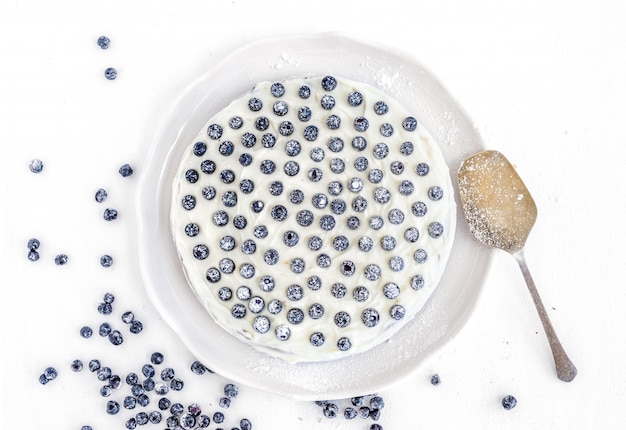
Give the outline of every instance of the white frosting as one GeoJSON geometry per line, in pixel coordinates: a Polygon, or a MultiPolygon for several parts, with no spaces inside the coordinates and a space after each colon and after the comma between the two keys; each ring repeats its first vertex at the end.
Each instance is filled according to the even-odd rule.
{"type": "Polygon", "coordinates": [[[404,107],[374,87],[340,78],[333,89],[323,89],[322,77],[292,79],[281,83],[286,91],[277,98],[271,91],[272,83],[264,82],[211,118],[184,155],[174,180],[171,216],[172,233],[190,286],[217,323],[229,332],[260,350],[292,362],[329,360],[365,351],[387,339],[418,313],[433,292],[444,270],[453,241],[455,222],[455,203],[448,168],[439,149],[427,131],[418,124],[414,130],[403,128],[403,120],[413,117],[404,107]],[[219,282],[207,280],[207,270],[220,267],[222,259],[229,259],[236,265],[232,273],[221,272],[219,282]],[[362,314],[372,309],[378,312],[378,322],[369,328],[362,320],[362,314]],[[315,217],[309,226],[297,223],[297,213],[306,209],[315,217]],[[278,222],[272,218],[272,209],[278,204],[287,209],[287,218],[278,222]],[[227,212],[229,221],[225,226],[216,226],[212,218],[217,211],[227,212]],[[330,230],[320,229],[320,218],[331,214],[337,224],[330,230]],[[221,198],[228,190],[237,194],[236,206],[226,207],[221,198]],[[290,323],[287,312],[297,308],[305,314],[301,323],[290,323]],[[334,322],[337,312],[348,312],[350,324],[342,328],[334,322]],[[287,290],[293,285],[301,286],[303,294],[299,300],[288,299],[287,290]],[[287,246],[283,239],[287,231],[295,231],[300,239],[295,246],[287,246]],[[344,200],[347,209],[341,214],[332,213],[331,202],[337,199],[344,200]],[[298,155],[287,155],[286,144],[295,139],[302,149],[298,155]],[[346,286],[344,298],[335,298],[330,291],[336,282],[346,286]],[[282,121],[291,121],[294,133],[285,137],[278,131],[282,121]],[[343,140],[343,150],[334,153],[329,147],[329,139],[338,137],[343,140]],[[415,202],[425,202],[428,210],[424,216],[415,216],[412,208],[415,202]],[[237,245],[231,250],[220,249],[220,242],[224,236],[231,236],[237,245]],[[372,239],[373,247],[368,253],[359,249],[359,239],[365,236],[372,239]],[[384,236],[392,236],[397,241],[394,250],[384,250],[381,241],[384,236]],[[193,247],[205,244],[209,255],[203,259],[194,258],[193,247]],[[227,140],[234,144],[234,153],[222,156],[218,147],[227,140]],[[322,208],[313,206],[312,197],[321,193],[327,197],[327,205],[322,208]],[[276,264],[267,264],[264,257],[267,250],[277,250],[279,258],[276,264]],[[265,159],[275,162],[275,172],[262,174],[260,166],[265,159]],[[388,155],[377,159],[374,148],[379,142],[388,145],[388,155]],[[345,171],[336,174],[331,168],[332,158],[345,161],[345,171]],[[294,161],[300,166],[297,174],[289,177],[284,170],[285,164],[294,161]],[[413,243],[405,239],[405,231],[411,227],[418,229],[419,239],[413,243]],[[207,174],[199,168],[204,159],[215,162],[215,172],[207,174]],[[284,189],[279,196],[270,195],[269,188],[274,181],[282,182],[284,189]],[[349,240],[347,249],[337,250],[332,243],[340,235],[349,240]],[[308,245],[310,236],[319,236],[324,244],[314,252],[308,245]],[[267,292],[259,286],[265,276],[273,277],[275,287],[267,292]],[[240,182],[245,179],[254,182],[254,189],[249,195],[240,190],[240,182]],[[357,90],[364,98],[358,106],[348,104],[349,95],[357,90]],[[302,190],[305,200],[297,204],[289,201],[292,190],[302,190]],[[267,132],[277,138],[273,148],[264,147],[261,140],[267,132]],[[237,298],[237,288],[247,285],[253,300],[237,298]],[[260,132],[254,125],[259,116],[269,119],[269,128],[260,132]],[[294,257],[304,260],[304,270],[298,274],[290,267],[294,257]],[[252,111],[247,105],[253,96],[263,101],[262,110],[252,111]],[[329,192],[328,183],[338,180],[343,190],[335,197],[329,192]],[[374,169],[380,169],[384,175],[379,183],[371,183],[368,175],[374,169]],[[298,118],[298,110],[307,105],[313,114],[306,122],[298,118]],[[234,171],[235,180],[227,185],[219,177],[224,170],[234,171]],[[438,222],[443,228],[443,234],[431,238],[428,227],[438,222]],[[352,207],[356,197],[364,198],[368,205],[361,213],[352,207]],[[246,132],[256,136],[256,144],[247,148],[241,141],[246,132]],[[353,148],[352,139],[358,136],[365,138],[366,147],[360,151],[353,148]],[[190,222],[199,225],[199,233],[191,238],[184,230],[190,222]],[[310,317],[309,310],[315,303],[324,307],[320,318],[310,317]],[[242,244],[251,238],[257,249],[249,254],[242,252],[242,244]],[[306,126],[315,126],[318,133],[314,141],[304,137],[306,126]],[[236,319],[232,314],[233,306],[245,305],[245,317],[236,319]],[[358,132],[354,122],[359,116],[367,119],[369,127],[358,132]],[[366,157],[369,165],[361,172],[354,166],[357,157],[366,157]],[[399,190],[402,181],[409,181],[415,189],[405,196],[399,190]],[[393,256],[402,259],[403,268],[394,272],[389,265],[393,256]],[[339,127],[333,130],[326,122],[332,114],[342,119],[339,127]],[[194,209],[185,209],[181,203],[186,195],[195,197],[194,209]],[[285,102],[288,112],[281,116],[274,112],[275,102],[285,102]],[[364,286],[368,294],[365,301],[355,300],[354,291],[364,286]],[[211,186],[217,193],[211,201],[203,198],[202,189],[211,186]],[[399,224],[391,223],[391,210],[398,210],[405,216],[399,224]],[[335,105],[330,110],[322,107],[322,96],[334,97],[335,105]],[[265,225],[270,233],[264,238],[255,237],[254,228],[265,225]],[[404,311],[404,317],[393,319],[389,311],[398,304],[404,311]],[[283,310],[273,314],[267,307],[272,300],[280,301],[283,310]],[[354,262],[355,272],[349,276],[341,272],[346,261],[354,262]],[[438,201],[429,196],[430,187],[439,187],[444,193],[438,201]],[[348,229],[347,218],[355,215],[361,222],[357,229],[348,229]],[[314,290],[307,285],[313,275],[322,280],[321,288],[314,290]],[[383,100],[389,108],[386,114],[375,113],[375,104],[383,100]],[[243,127],[232,129],[228,121],[236,116],[243,118],[243,127]],[[218,293],[223,286],[230,288],[233,297],[223,301],[218,293]],[[381,216],[385,224],[377,230],[370,226],[370,219],[381,216]],[[233,223],[235,216],[243,216],[247,222],[246,228],[236,228],[233,223]],[[203,142],[208,149],[200,156],[193,153],[196,142],[203,142]],[[310,155],[313,148],[322,148],[325,158],[313,160],[310,155]],[[315,347],[310,340],[317,332],[323,335],[324,343],[315,347]],[[249,263],[256,269],[250,278],[239,270],[249,263]],[[299,97],[299,88],[305,84],[312,91],[308,98],[299,97]],[[416,166],[425,162],[430,169],[426,175],[417,174],[416,166]],[[342,337],[349,339],[351,347],[342,351],[337,344],[342,337]],[[244,167],[239,160],[242,153],[252,156],[252,163],[244,167]],[[365,275],[367,267],[380,269],[380,278],[365,275]],[[424,285],[417,289],[411,286],[414,276],[423,277],[424,285]],[[403,142],[413,142],[412,154],[402,154],[403,142]],[[186,179],[186,171],[197,171],[198,180],[192,183],[186,179]],[[330,266],[321,268],[319,258],[323,253],[330,258],[330,266]],[[265,207],[257,214],[251,209],[254,201],[262,201],[265,207]],[[389,123],[394,131],[385,137],[380,127],[389,123]],[[415,260],[421,249],[428,255],[424,263],[415,260]],[[308,174],[315,167],[322,173],[321,180],[308,174]],[[403,169],[401,173],[392,173],[394,162],[403,169]],[[222,132],[209,136],[208,129],[218,129],[222,132]]]}

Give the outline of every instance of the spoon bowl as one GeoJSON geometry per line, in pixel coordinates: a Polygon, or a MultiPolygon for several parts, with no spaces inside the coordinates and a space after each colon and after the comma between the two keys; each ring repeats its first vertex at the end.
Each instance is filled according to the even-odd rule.
{"type": "Polygon", "coordinates": [[[459,191],[465,216],[472,234],[480,242],[488,246],[503,250],[513,255],[519,265],[540,318],[551,348],[558,378],[569,383],[575,378],[578,371],[565,352],[550,321],[529,271],[524,256],[524,246],[536,220],[537,210],[534,200],[513,166],[500,152],[490,150],[478,153],[464,160],[458,172],[459,191]]]}

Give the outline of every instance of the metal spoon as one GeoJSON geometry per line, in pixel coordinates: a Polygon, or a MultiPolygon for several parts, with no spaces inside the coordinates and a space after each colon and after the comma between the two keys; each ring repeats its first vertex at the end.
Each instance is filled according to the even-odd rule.
{"type": "Polygon", "coordinates": [[[558,378],[563,381],[571,382],[577,374],[577,369],[568,357],[556,335],[527,266],[523,251],[526,240],[536,220],[537,208],[528,190],[514,168],[502,154],[496,151],[483,151],[464,160],[458,172],[459,190],[463,208],[471,232],[478,241],[486,245],[507,251],[517,260],[535,305],[551,348],[558,378]]]}

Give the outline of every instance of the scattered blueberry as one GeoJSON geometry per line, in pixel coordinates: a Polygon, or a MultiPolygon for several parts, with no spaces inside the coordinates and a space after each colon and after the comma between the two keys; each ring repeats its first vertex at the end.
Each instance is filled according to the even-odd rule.
{"type": "Polygon", "coordinates": [[[124,177],[128,177],[130,176],[135,172],[129,164],[125,164],[121,166],[118,171],[121,176],[124,177]]]}
{"type": "Polygon", "coordinates": [[[141,321],[137,320],[133,320],[130,324],[130,329],[129,329],[132,334],[136,334],[140,333],[143,329],[143,325],[141,321]]]}
{"type": "Polygon", "coordinates": [[[151,358],[150,359],[151,363],[155,364],[156,365],[162,364],[164,360],[164,356],[162,353],[158,352],[155,352],[151,354],[151,358]]]}
{"type": "Polygon", "coordinates": [[[111,400],[107,402],[106,406],[106,410],[107,414],[113,415],[117,414],[120,410],[120,406],[118,402],[113,400],[111,400]]]}
{"type": "Polygon", "coordinates": [[[72,371],[77,372],[81,371],[83,368],[83,363],[80,359],[76,359],[71,362],[70,367],[72,371]]]}
{"type": "Polygon", "coordinates": [[[510,395],[506,395],[508,396],[503,397],[501,402],[502,406],[505,410],[510,410],[514,408],[517,404],[517,400],[514,396],[510,395]]]}
{"type": "Polygon", "coordinates": [[[108,49],[110,45],[110,40],[108,37],[104,36],[100,36],[97,40],[97,45],[102,49],[108,49]]]}
{"type": "Polygon", "coordinates": [[[113,262],[113,258],[109,255],[105,254],[106,255],[101,256],[100,261],[101,266],[107,268],[112,266],[113,262]]]}
{"type": "Polygon", "coordinates": [[[103,219],[106,221],[112,221],[118,218],[118,212],[116,209],[108,208],[104,211],[103,215],[103,219]]]}
{"type": "Polygon", "coordinates": [[[30,250],[28,253],[27,257],[29,261],[34,262],[39,260],[40,256],[38,252],[34,250],[30,250]]]}
{"type": "Polygon", "coordinates": [[[108,336],[109,340],[113,345],[117,346],[122,344],[123,342],[123,337],[121,333],[117,330],[113,330],[108,336]]]}
{"type": "Polygon", "coordinates": [[[66,254],[60,254],[55,257],[55,264],[61,266],[67,264],[69,258],[68,257],[66,254]]]}
{"type": "Polygon", "coordinates": [[[43,169],[44,165],[42,161],[38,159],[34,159],[29,163],[29,168],[32,173],[41,173],[43,169]]]}
{"type": "Polygon", "coordinates": [[[35,238],[31,238],[28,242],[27,244],[27,248],[32,251],[38,250],[38,249],[40,246],[40,242],[39,240],[35,238]]]}
{"type": "Polygon", "coordinates": [[[107,80],[112,80],[116,79],[117,75],[117,71],[115,68],[111,67],[110,67],[106,69],[105,68],[104,75],[107,80]]]}
{"type": "Polygon", "coordinates": [[[441,382],[440,376],[437,374],[433,374],[431,377],[430,381],[432,385],[436,386],[440,384],[441,382]]]}

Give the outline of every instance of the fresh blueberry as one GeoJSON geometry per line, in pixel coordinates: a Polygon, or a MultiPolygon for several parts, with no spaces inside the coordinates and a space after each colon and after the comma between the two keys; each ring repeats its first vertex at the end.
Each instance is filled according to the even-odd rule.
{"type": "Polygon", "coordinates": [[[225,418],[224,414],[223,413],[218,411],[213,414],[213,422],[218,424],[223,422],[225,418]]]}
{"type": "Polygon", "coordinates": [[[203,160],[200,164],[200,169],[203,173],[208,174],[212,174],[215,172],[216,168],[216,164],[214,161],[210,160],[203,160]]]}
{"type": "Polygon", "coordinates": [[[207,146],[204,142],[200,141],[199,141],[194,144],[193,149],[193,153],[194,155],[199,157],[205,154],[206,150],[207,150],[207,146]]]}
{"type": "Polygon", "coordinates": [[[407,196],[414,192],[414,186],[411,182],[407,180],[402,180],[398,186],[398,190],[402,196],[407,196]]]}
{"type": "Polygon", "coordinates": [[[383,429],[382,425],[378,424],[379,423],[375,423],[370,425],[369,430],[383,430],[383,429]]]}
{"type": "Polygon", "coordinates": [[[60,254],[55,257],[55,264],[60,266],[64,265],[68,263],[68,256],[65,254],[60,254]]]}
{"type": "Polygon", "coordinates": [[[370,400],[370,408],[374,409],[379,410],[383,409],[385,405],[384,399],[380,396],[373,396],[370,400]]]}
{"type": "Polygon", "coordinates": [[[164,360],[164,356],[162,353],[158,352],[153,352],[151,355],[150,359],[151,363],[157,365],[162,364],[164,360]]]}
{"type": "Polygon", "coordinates": [[[150,378],[154,376],[155,374],[155,367],[150,364],[144,364],[142,367],[142,373],[146,378],[150,378]]]}
{"type": "Polygon", "coordinates": [[[429,235],[433,238],[437,238],[441,236],[443,234],[444,228],[442,224],[438,222],[434,222],[430,223],[428,227],[428,231],[429,235]]]}
{"type": "Polygon", "coordinates": [[[312,224],[314,220],[314,216],[312,212],[308,210],[303,210],[298,212],[296,216],[296,220],[298,224],[304,227],[308,226],[312,224]]]}
{"type": "Polygon", "coordinates": [[[41,374],[40,374],[38,379],[41,385],[46,385],[49,381],[43,373],[41,374]]]}
{"type": "Polygon", "coordinates": [[[279,129],[278,127],[279,133],[283,136],[290,136],[295,130],[295,128],[293,124],[289,121],[284,121],[279,124],[279,129]]]}
{"type": "Polygon", "coordinates": [[[280,116],[285,116],[288,112],[289,109],[287,103],[281,100],[275,102],[272,108],[275,115],[280,116]]]}
{"type": "MultiPolygon", "coordinates": [[[[346,225],[350,230],[354,230],[358,229],[360,225],[360,221],[358,217],[354,216],[349,216],[346,221],[346,225]]],[[[364,198],[356,198],[353,202],[353,207],[355,210],[360,209],[359,211],[365,209],[367,202],[364,198]]]]}
{"type": "Polygon", "coordinates": [[[354,119],[353,124],[354,127],[357,132],[365,132],[369,127],[369,122],[366,117],[360,116],[359,116],[354,119]]]}
{"type": "Polygon", "coordinates": [[[54,380],[58,375],[58,374],[57,370],[53,367],[47,367],[43,372],[44,377],[49,381],[54,380]]]}
{"type": "Polygon", "coordinates": [[[370,413],[370,408],[366,406],[362,406],[360,407],[359,408],[359,416],[364,419],[370,418],[369,417],[370,413]]]}
{"type": "Polygon", "coordinates": [[[271,183],[270,184],[268,188],[271,195],[276,196],[281,195],[284,189],[283,183],[279,181],[275,181],[271,183]]]}
{"type": "Polygon", "coordinates": [[[28,242],[27,244],[27,248],[32,251],[38,250],[38,249],[40,246],[40,242],[39,240],[35,238],[31,238],[28,242]]]}
{"type": "Polygon", "coordinates": [[[38,261],[40,257],[40,256],[38,252],[34,250],[30,250],[27,255],[28,260],[32,262],[38,261]]]}
{"type": "Polygon", "coordinates": [[[400,149],[401,154],[407,156],[412,154],[414,150],[414,146],[413,143],[409,141],[406,141],[401,144],[400,149]]]}
{"type": "Polygon", "coordinates": [[[292,259],[290,263],[290,270],[295,273],[298,274],[303,272],[305,268],[305,263],[303,259],[298,257],[293,259],[292,259]]]}
{"type": "Polygon", "coordinates": [[[164,382],[163,381],[155,383],[154,390],[157,395],[161,396],[166,395],[169,391],[169,386],[164,382]]]}
{"type": "Polygon", "coordinates": [[[413,289],[417,290],[421,289],[425,285],[425,281],[423,277],[420,275],[416,275],[412,277],[411,282],[410,284],[413,289]]]}
{"type": "Polygon", "coordinates": [[[193,415],[189,414],[182,414],[179,419],[180,425],[185,429],[193,429],[196,424],[196,419],[193,415]]]}
{"type": "Polygon", "coordinates": [[[168,382],[172,380],[174,378],[175,374],[175,373],[174,369],[168,367],[163,369],[160,374],[161,379],[168,382]]]}
{"type": "MultiPolygon", "coordinates": [[[[337,174],[342,173],[345,169],[345,162],[340,158],[333,158],[330,163],[330,167],[332,172],[337,174]]],[[[329,147],[330,149],[330,144],[329,147]]]]}
{"type": "Polygon", "coordinates": [[[363,302],[368,300],[370,294],[368,289],[364,286],[357,286],[353,291],[353,295],[354,299],[358,302],[363,302]]]}
{"type": "Polygon", "coordinates": [[[132,175],[133,175],[134,171],[130,165],[129,164],[125,164],[121,166],[118,171],[121,176],[124,177],[128,177],[132,175]]]}
{"type": "Polygon", "coordinates": [[[135,417],[130,417],[125,423],[125,427],[130,430],[136,429],[137,423],[137,421],[135,417]]]}
{"type": "Polygon", "coordinates": [[[113,400],[109,400],[106,405],[106,410],[107,414],[112,415],[113,415],[117,414],[120,410],[120,406],[118,402],[113,400]]]}
{"type": "Polygon", "coordinates": [[[231,399],[227,397],[221,397],[219,400],[219,406],[223,408],[227,409],[229,408],[231,403],[231,399]]]}
{"type": "Polygon", "coordinates": [[[250,420],[246,418],[244,418],[240,420],[240,430],[252,430],[252,424],[250,420]]]}
{"type": "Polygon", "coordinates": [[[247,132],[242,135],[241,139],[241,143],[244,147],[248,148],[252,148],[256,143],[256,136],[251,133],[247,132]]]}
{"type": "Polygon", "coordinates": [[[347,100],[350,106],[355,107],[361,105],[363,101],[363,96],[360,92],[356,91],[352,91],[354,92],[349,93],[347,100]]]}
{"type": "Polygon", "coordinates": [[[313,251],[317,251],[321,248],[323,244],[323,240],[318,236],[311,236],[308,241],[308,248],[313,251]]]}
{"type": "Polygon", "coordinates": [[[263,160],[260,164],[259,166],[261,173],[268,175],[274,173],[274,172],[276,168],[276,164],[271,160],[263,160]]]}
{"type": "Polygon", "coordinates": [[[104,36],[100,36],[97,40],[97,45],[102,49],[108,49],[110,45],[110,40],[108,37],[104,36]]]}
{"type": "Polygon", "coordinates": [[[105,322],[101,324],[99,328],[99,335],[102,337],[106,337],[112,332],[112,328],[109,323],[105,322]]]}
{"type": "Polygon", "coordinates": [[[375,309],[371,308],[367,308],[362,312],[361,316],[361,320],[366,327],[373,327],[379,324],[380,318],[379,312],[375,309]]]}
{"type": "Polygon", "coordinates": [[[150,398],[147,394],[143,393],[137,396],[137,403],[142,407],[147,407],[150,402],[150,398]]]}
{"type": "Polygon", "coordinates": [[[395,209],[390,210],[388,214],[388,220],[389,220],[391,224],[398,225],[403,223],[405,217],[403,212],[401,210],[397,209],[393,208],[395,209]]]}
{"type": "Polygon", "coordinates": [[[199,361],[195,361],[191,364],[190,368],[192,372],[198,375],[200,375],[204,374],[204,373],[209,370],[199,361]]]}
{"type": "Polygon", "coordinates": [[[354,419],[358,414],[357,410],[355,408],[351,407],[346,407],[344,411],[344,418],[348,420],[354,419]]]}
{"type": "Polygon", "coordinates": [[[341,351],[347,351],[352,347],[351,342],[349,338],[347,337],[342,337],[338,339],[337,344],[337,348],[341,351]]]}
{"type": "Polygon", "coordinates": [[[502,407],[506,410],[510,410],[514,408],[517,404],[517,399],[512,395],[508,395],[504,397],[503,397],[501,401],[502,407]]]}
{"type": "Polygon", "coordinates": [[[273,148],[276,142],[276,138],[273,134],[269,133],[264,133],[261,139],[262,146],[266,148],[273,148]]]}
{"type": "Polygon", "coordinates": [[[372,169],[368,174],[368,180],[372,183],[376,184],[382,181],[384,175],[382,170],[378,169],[372,169]]]}
{"type": "MultiPolygon", "coordinates": [[[[106,221],[112,221],[118,218],[118,211],[112,208],[108,208],[104,210],[103,215],[103,219],[106,221]]],[[[195,198],[192,197],[194,196],[188,196],[186,197],[190,197],[194,200],[192,205],[191,202],[187,202],[183,198],[182,204],[185,209],[187,209],[187,205],[191,206],[188,210],[193,208],[195,205],[195,198]]]]}
{"type": "Polygon", "coordinates": [[[311,96],[311,90],[309,86],[303,85],[298,90],[298,94],[301,98],[305,99],[311,96]]]}
{"type": "Polygon", "coordinates": [[[411,132],[416,130],[418,123],[417,125],[417,121],[414,117],[408,116],[410,117],[405,118],[402,123],[402,127],[407,131],[411,132]]]}
{"type": "MultiPolygon", "coordinates": [[[[264,116],[259,116],[255,121],[255,128],[259,131],[266,131],[270,124],[270,122],[268,118],[264,116]]],[[[242,144],[247,147],[251,147],[247,145],[243,141],[243,137],[242,139],[242,144]]],[[[254,145],[256,142],[256,137],[252,136],[254,137],[254,145]]],[[[277,106],[275,103],[275,108],[276,110],[277,106]]],[[[277,107],[280,109],[281,105],[277,107]]],[[[286,102],[285,104],[285,109],[286,107],[286,102]]]]}
{"type": "Polygon", "coordinates": [[[97,308],[98,312],[103,315],[109,315],[112,313],[113,309],[112,304],[110,303],[103,302],[99,304],[97,308]]]}
{"type": "Polygon", "coordinates": [[[414,256],[414,260],[418,263],[422,264],[425,263],[428,257],[428,256],[427,252],[423,249],[419,249],[415,251],[414,256]]]}
{"type": "Polygon", "coordinates": [[[326,110],[331,110],[335,106],[336,102],[334,97],[330,95],[325,95],[321,98],[320,103],[321,107],[326,110]]]}
{"type": "Polygon", "coordinates": [[[104,397],[108,397],[110,396],[112,391],[110,386],[109,385],[105,385],[101,387],[99,391],[101,396],[104,397]]]}
{"type": "Polygon", "coordinates": [[[341,328],[345,328],[346,327],[350,324],[351,320],[351,319],[350,315],[346,312],[344,311],[340,311],[336,313],[334,317],[334,321],[337,326],[341,328]]]}
{"type": "Polygon", "coordinates": [[[112,344],[116,346],[121,345],[123,342],[123,337],[121,333],[117,330],[113,330],[108,336],[108,338],[111,343],[112,344]]]}
{"type": "Polygon", "coordinates": [[[112,371],[110,367],[106,366],[103,366],[98,368],[96,372],[97,378],[100,381],[105,382],[103,381],[108,381],[112,375],[112,371]]]}
{"type": "Polygon", "coordinates": [[[336,223],[336,222],[335,218],[331,215],[326,214],[321,217],[320,218],[320,222],[319,222],[321,230],[327,231],[331,230],[335,227],[336,223]]]}
{"type": "Polygon", "coordinates": [[[227,169],[220,172],[220,179],[223,183],[228,184],[230,184],[234,182],[235,178],[235,174],[231,169],[227,169]]]}
{"type": "Polygon", "coordinates": [[[279,254],[277,250],[273,249],[270,249],[264,252],[264,260],[266,264],[270,265],[274,265],[278,263],[279,259],[279,254]]]}
{"type": "Polygon", "coordinates": [[[373,239],[367,236],[364,236],[359,239],[358,246],[359,244],[359,249],[364,252],[368,252],[372,249],[374,244],[373,239]]]}
{"type": "Polygon", "coordinates": [[[372,229],[377,230],[381,229],[384,225],[384,219],[377,215],[375,215],[370,218],[369,224],[372,229]]]}
{"type": "Polygon", "coordinates": [[[221,137],[223,133],[223,128],[218,124],[213,123],[209,125],[207,129],[207,133],[210,139],[215,140],[219,140],[221,137]]]}
{"type": "Polygon", "coordinates": [[[334,283],[331,288],[331,295],[336,298],[339,299],[344,298],[347,292],[347,288],[344,284],[340,283],[334,283]]]}
{"type": "Polygon", "coordinates": [[[163,411],[169,409],[171,405],[171,401],[167,398],[165,397],[163,397],[159,399],[158,404],[158,408],[163,411]]]}
{"type": "Polygon", "coordinates": [[[291,309],[287,312],[287,317],[288,321],[292,324],[300,324],[304,319],[304,313],[301,309],[295,308],[291,309]]]}
{"type": "Polygon", "coordinates": [[[178,417],[184,413],[184,406],[180,403],[175,403],[171,405],[170,410],[171,414],[178,417]]]}
{"type": "Polygon", "coordinates": [[[335,418],[338,416],[339,409],[337,404],[330,402],[323,406],[323,414],[325,417],[330,419],[335,418]]]}
{"type": "Polygon", "coordinates": [[[388,106],[385,102],[381,101],[377,101],[374,105],[374,112],[378,115],[382,115],[386,114],[389,110],[388,106]]]}
{"type": "Polygon", "coordinates": [[[109,255],[108,255],[104,254],[106,255],[101,256],[100,261],[101,266],[107,268],[112,266],[113,262],[113,258],[109,255]]]}
{"type": "Polygon", "coordinates": [[[292,301],[297,301],[303,298],[303,291],[302,287],[296,284],[291,284],[287,289],[287,290],[286,294],[288,299],[292,301]]]}
{"type": "Polygon", "coordinates": [[[325,342],[325,337],[323,333],[319,332],[314,332],[310,337],[310,344],[316,347],[321,347],[325,342]]]}
{"type": "Polygon", "coordinates": [[[379,131],[383,137],[390,137],[393,133],[394,130],[392,125],[388,123],[383,123],[380,127],[379,131]]]}
{"type": "Polygon", "coordinates": [[[425,216],[428,210],[427,206],[425,203],[421,202],[414,202],[411,209],[414,216],[421,217],[425,216]]]}
{"type": "Polygon", "coordinates": [[[290,176],[294,176],[298,174],[300,169],[299,164],[295,161],[289,161],[285,163],[284,167],[284,171],[286,175],[290,176]]]}
{"type": "Polygon", "coordinates": [[[240,230],[244,229],[247,225],[247,221],[245,217],[241,215],[236,215],[233,219],[233,226],[236,228],[240,230]]]}
{"type": "Polygon", "coordinates": [[[436,386],[440,384],[441,382],[440,376],[437,374],[433,374],[431,377],[430,381],[432,385],[436,386]]]}
{"type": "Polygon", "coordinates": [[[42,161],[38,159],[34,159],[30,162],[29,166],[29,170],[33,173],[41,173],[42,170],[44,165],[42,161]]]}
{"type": "Polygon", "coordinates": [[[91,372],[96,372],[101,368],[101,364],[99,360],[95,359],[89,360],[88,367],[91,372]]]}
{"type": "Polygon", "coordinates": [[[117,75],[117,71],[115,68],[111,67],[107,68],[106,68],[104,72],[104,75],[107,80],[112,80],[116,79],[117,75]]]}
{"type": "Polygon", "coordinates": [[[232,399],[237,397],[239,393],[239,389],[238,386],[232,383],[228,383],[224,385],[223,390],[225,396],[232,399]]]}
{"type": "Polygon", "coordinates": [[[278,82],[276,82],[271,85],[270,89],[270,93],[276,98],[281,97],[285,94],[285,88],[283,84],[278,82]]]}
{"type": "Polygon", "coordinates": [[[364,273],[366,278],[371,281],[375,281],[379,279],[382,273],[381,267],[376,264],[368,264],[365,269],[364,273]]]}
{"type": "Polygon", "coordinates": [[[162,418],[162,414],[158,411],[154,410],[156,411],[151,411],[148,416],[148,419],[150,423],[154,424],[158,424],[161,422],[162,418]]]}
{"type": "Polygon", "coordinates": [[[428,164],[423,162],[418,164],[417,165],[415,169],[415,170],[418,176],[426,176],[429,172],[430,168],[428,164]]]}
{"type": "Polygon", "coordinates": [[[354,166],[356,170],[361,172],[366,170],[368,168],[369,160],[365,157],[357,157],[354,162],[354,166]]]}
{"type": "Polygon", "coordinates": [[[303,106],[299,108],[298,113],[298,119],[303,122],[309,121],[311,119],[312,115],[312,111],[309,107],[305,106],[303,106]]]}
{"type": "Polygon", "coordinates": [[[229,127],[234,130],[240,129],[243,125],[243,119],[239,116],[233,116],[229,121],[229,127]]]}
{"type": "Polygon", "coordinates": [[[80,359],[76,359],[71,362],[70,367],[72,371],[77,372],[81,371],[83,368],[83,363],[80,359]]]}
{"type": "Polygon", "coordinates": [[[389,148],[387,144],[381,142],[376,144],[373,149],[373,156],[377,159],[381,160],[387,157],[389,153],[389,148]]]}
{"type": "Polygon", "coordinates": [[[331,202],[330,207],[332,212],[337,215],[341,215],[342,214],[346,211],[347,207],[347,205],[345,201],[340,199],[336,199],[332,201],[331,202]]]}
{"type": "Polygon", "coordinates": [[[127,311],[122,314],[121,319],[124,323],[129,324],[133,322],[134,320],[134,313],[131,311],[127,311]]]}

